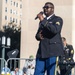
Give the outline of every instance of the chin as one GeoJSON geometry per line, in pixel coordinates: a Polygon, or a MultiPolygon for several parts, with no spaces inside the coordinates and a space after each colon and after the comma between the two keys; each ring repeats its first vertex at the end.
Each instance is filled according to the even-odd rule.
{"type": "Polygon", "coordinates": [[[45,15],[48,15],[46,12],[45,15]]]}

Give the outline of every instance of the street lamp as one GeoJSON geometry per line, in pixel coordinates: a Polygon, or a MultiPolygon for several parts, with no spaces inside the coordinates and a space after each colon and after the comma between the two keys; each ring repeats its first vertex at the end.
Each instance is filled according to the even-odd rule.
{"type": "MultiPolygon", "coordinates": [[[[6,48],[10,48],[11,42],[11,41],[10,37],[2,36],[2,58],[5,59],[5,50],[6,48]]],[[[1,64],[1,68],[4,67],[4,61],[2,61],[1,64]]]]}

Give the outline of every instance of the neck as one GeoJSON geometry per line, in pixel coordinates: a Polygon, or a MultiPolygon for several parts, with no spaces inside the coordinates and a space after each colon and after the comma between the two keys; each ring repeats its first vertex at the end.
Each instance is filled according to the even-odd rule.
{"type": "Polygon", "coordinates": [[[47,20],[53,16],[55,14],[51,14],[51,15],[47,17],[47,20]]]}

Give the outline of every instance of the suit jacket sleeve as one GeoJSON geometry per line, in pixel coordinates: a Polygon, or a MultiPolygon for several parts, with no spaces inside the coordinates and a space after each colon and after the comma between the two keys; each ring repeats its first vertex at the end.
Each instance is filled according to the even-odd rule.
{"type": "Polygon", "coordinates": [[[71,48],[70,53],[70,58],[72,58],[73,60],[74,50],[72,45],[70,45],[70,50],[71,48]]]}
{"type": "Polygon", "coordinates": [[[35,37],[37,40],[38,41],[42,40],[40,38],[40,37],[39,33],[42,28],[39,22],[39,27],[37,32],[35,36],[35,37]]]}

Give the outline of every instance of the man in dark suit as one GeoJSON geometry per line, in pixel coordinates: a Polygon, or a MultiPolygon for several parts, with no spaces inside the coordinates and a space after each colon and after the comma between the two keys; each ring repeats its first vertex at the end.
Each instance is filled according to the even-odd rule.
{"type": "Polygon", "coordinates": [[[43,8],[44,15],[46,16],[45,18],[41,12],[37,15],[37,16],[40,21],[39,26],[39,28],[36,34],[36,38],[39,42],[40,40],[39,46],[36,57],[36,63],[34,75],[44,75],[45,71],[47,71],[47,75],[54,75],[55,73],[56,61],[57,57],[64,54],[63,51],[63,46],[61,36],[61,31],[63,23],[63,21],[61,17],[55,15],[54,12],[54,7],[53,3],[49,2],[46,2],[43,8]]]}
{"type": "MultiPolygon", "coordinates": [[[[62,57],[60,57],[60,61],[64,63],[70,63],[74,62],[73,58],[74,52],[73,46],[68,44],[67,43],[66,38],[64,37],[62,37],[62,39],[64,47],[64,56],[62,57]]],[[[73,65],[68,64],[70,65],[65,65],[61,64],[60,67],[60,73],[61,75],[65,75],[67,73],[71,66],[72,68],[73,65]]],[[[66,75],[71,75],[71,71],[69,71],[70,72],[66,75]]]]}

